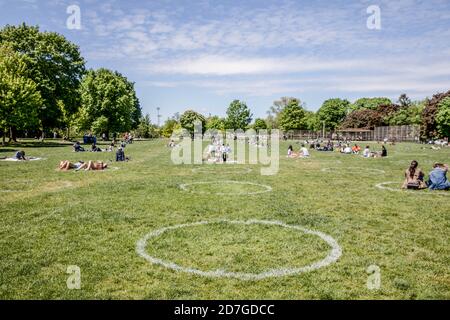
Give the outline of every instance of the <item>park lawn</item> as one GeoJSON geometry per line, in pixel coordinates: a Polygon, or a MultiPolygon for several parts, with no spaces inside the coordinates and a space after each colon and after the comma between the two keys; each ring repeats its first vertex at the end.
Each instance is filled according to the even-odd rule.
{"type": "MultiPolygon", "coordinates": [[[[112,163],[113,169],[102,172],[60,172],[56,169],[60,160],[114,160],[111,153],[73,153],[70,145],[52,141],[40,144],[32,141],[0,148],[0,156],[12,156],[15,150],[24,149],[28,155],[47,158],[46,160],[22,163],[0,162],[0,299],[450,299],[450,193],[410,192],[382,190],[375,187],[377,183],[396,181],[401,184],[404,171],[413,159],[418,160],[422,169],[428,172],[435,161],[450,162],[450,149],[434,151],[426,146],[406,143],[388,147],[389,157],[385,159],[364,159],[358,156],[313,151],[311,159],[286,159],[287,144],[299,145],[292,141],[282,142],[279,174],[272,176],[261,176],[258,165],[173,165],[165,140],[136,142],[126,147],[126,154],[133,159],[127,163],[112,163]],[[233,278],[207,278],[151,264],[136,253],[136,243],[148,233],[165,227],[202,221],[217,221],[226,219],[244,221],[252,219],[277,221],[322,232],[334,238],[342,249],[342,255],[337,262],[311,272],[254,281],[247,281],[233,278]],[[270,186],[273,191],[248,195],[214,195],[207,192],[222,190],[216,184],[211,188],[192,185],[187,192],[178,185],[204,181],[231,181],[248,182],[270,186]],[[65,282],[70,275],[65,272],[70,264],[81,268],[81,290],[69,290],[65,282]],[[365,270],[371,265],[378,265],[381,271],[381,286],[379,290],[369,290],[366,285],[369,274],[365,270]]],[[[149,240],[146,249],[148,254],[183,266],[207,271],[222,270],[234,272],[257,273],[272,269],[301,267],[324,258],[330,248],[319,238],[277,226],[261,225],[242,225],[219,222],[176,229],[149,240]]],[[[243,185],[222,184],[226,193],[245,192],[243,185]]],[[[251,185],[249,191],[259,191],[258,186],[251,185]]],[[[379,151],[381,145],[371,144],[379,151]]]]}

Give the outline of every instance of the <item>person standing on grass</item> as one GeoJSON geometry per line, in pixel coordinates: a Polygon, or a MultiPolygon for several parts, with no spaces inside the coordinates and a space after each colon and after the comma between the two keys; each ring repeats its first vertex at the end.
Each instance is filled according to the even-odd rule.
{"type": "Polygon", "coordinates": [[[425,176],[423,172],[419,167],[418,169],[418,162],[414,160],[414,161],[411,162],[410,166],[405,172],[405,180],[402,187],[404,189],[425,189],[427,186],[425,182],[424,183],[424,178],[425,176]]]}
{"type": "Polygon", "coordinates": [[[450,190],[450,183],[448,180],[446,175],[448,171],[449,167],[447,164],[436,163],[434,166],[434,169],[430,172],[429,177],[428,185],[430,190],[450,190]]]}

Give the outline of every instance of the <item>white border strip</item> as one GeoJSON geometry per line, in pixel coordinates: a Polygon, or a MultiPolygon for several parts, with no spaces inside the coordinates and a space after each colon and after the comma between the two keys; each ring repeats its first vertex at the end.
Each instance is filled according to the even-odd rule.
{"type": "Polygon", "coordinates": [[[241,280],[260,280],[268,278],[286,276],[313,271],[331,264],[337,261],[342,254],[342,250],[338,243],[330,236],[324,233],[318,231],[314,231],[300,226],[286,224],[279,221],[253,220],[244,221],[230,220],[224,219],[209,222],[205,221],[176,225],[162,228],[149,233],[137,242],[136,249],[137,254],[152,264],[156,264],[175,271],[193,274],[204,277],[215,278],[233,278],[241,280]],[[327,243],[331,248],[329,254],[323,259],[303,267],[293,268],[280,268],[270,269],[261,273],[253,273],[229,272],[224,270],[204,271],[193,268],[189,268],[178,265],[172,262],[153,257],[148,254],[145,249],[150,238],[154,238],[166,232],[177,229],[188,227],[218,223],[224,223],[249,225],[254,224],[273,225],[295,230],[307,234],[317,236],[327,243]]]}

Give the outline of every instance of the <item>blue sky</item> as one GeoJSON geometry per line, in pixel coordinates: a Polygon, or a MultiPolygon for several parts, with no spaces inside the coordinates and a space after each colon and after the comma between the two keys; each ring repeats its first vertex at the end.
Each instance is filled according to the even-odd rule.
{"type": "Polygon", "coordinates": [[[326,98],[339,97],[354,100],[360,97],[386,96],[394,99],[404,92],[414,99],[420,99],[450,88],[450,4],[449,0],[329,1],[241,1],[229,0],[153,1],[47,0],[0,0],[0,25],[22,23],[37,24],[44,30],[59,32],[80,46],[89,68],[105,67],[117,70],[134,82],[144,111],[156,122],[156,107],[160,107],[163,120],[177,112],[193,109],[202,113],[224,115],[228,105],[234,98],[247,102],[255,117],[264,117],[272,102],[282,96],[293,96],[301,99],[309,110],[317,110],[326,98]],[[81,30],[69,30],[66,25],[68,6],[76,4],[81,8],[81,30]],[[381,11],[381,30],[368,30],[366,22],[369,15],[366,10],[371,5],[378,5],[381,11]]]}

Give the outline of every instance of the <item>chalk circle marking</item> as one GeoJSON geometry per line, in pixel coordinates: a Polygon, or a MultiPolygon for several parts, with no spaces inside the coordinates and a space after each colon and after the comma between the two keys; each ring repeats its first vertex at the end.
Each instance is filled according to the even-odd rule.
{"type": "Polygon", "coordinates": [[[365,171],[369,172],[380,173],[384,174],[385,172],[384,170],[380,169],[373,168],[357,167],[342,167],[344,168],[335,167],[331,168],[330,167],[326,168],[322,168],[321,171],[324,172],[328,172],[336,170],[337,171],[353,171],[355,168],[357,172],[358,171],[365,171]]]}
{"type": "Polygon", "coordinates": [[[214,221],[203,221],[176,225],[162,228],[151,232],[146,235],[137,242],[136,249],[137,254],[152,264],[159,265],[172,270],[210,278],[233,278],[241,280],[250,280],[254,281],[269,278],[286,276],[309,272],[325,267],[337,261],[342,254],[342,249],[334,238],[322,232],[312,230],[299,226],[293,225],[289,225],[279,221],[253,220],[244,221],[223,219],[214,221]],[[163,260],[149,255],[146,250],[147,243],[149,239],[157,237],[167,232],[177,229],[212,224],[223,223],[247,225],[257,224],[277,226],[298,231],[305,234],[317,236],[328,244],[331,248],[327,256],[323,259],[305,266],[296,268],[275,268],[259,273],[230,272],[223,270],[205,271],[193,268],[184,267],[172,262],[163,260]]]}
{"type": "Polygon", "coordinates": [[[450,195],[450,191],[441,191],[437,190],[431,191],[427,189],[415,190],[411,190],[398,188],[394,188],[387,186],[390,185],[395,184],[399,185],[401,183],[393,181],[388,181],[390,182],[386,182],[378,183],[375,187],[382,190],[385,190],[393,192],[400,192],[409,194],[422,195],[433,195],[448,196],[450,195]]]}
{"type": "Polygon", "coordinates": [[[179,186],[180,189],[187,192],[199,194],[205,194],[212,195],[210,194],[219,195],[253,195],[266,193],[272,191],[272,187],[265,185],[256,183],[226,180],[224,181],[206,181],[196,182],[181,184],[179,186]],[[256,186],[264,189],[260,191],[248,192],[216,192],[200,191],[190,190],[189,186],[202,185],[207,185],[210,184],[215,184],[219,185],[224,184],[232,184],[243,185],[256,186]]]}

